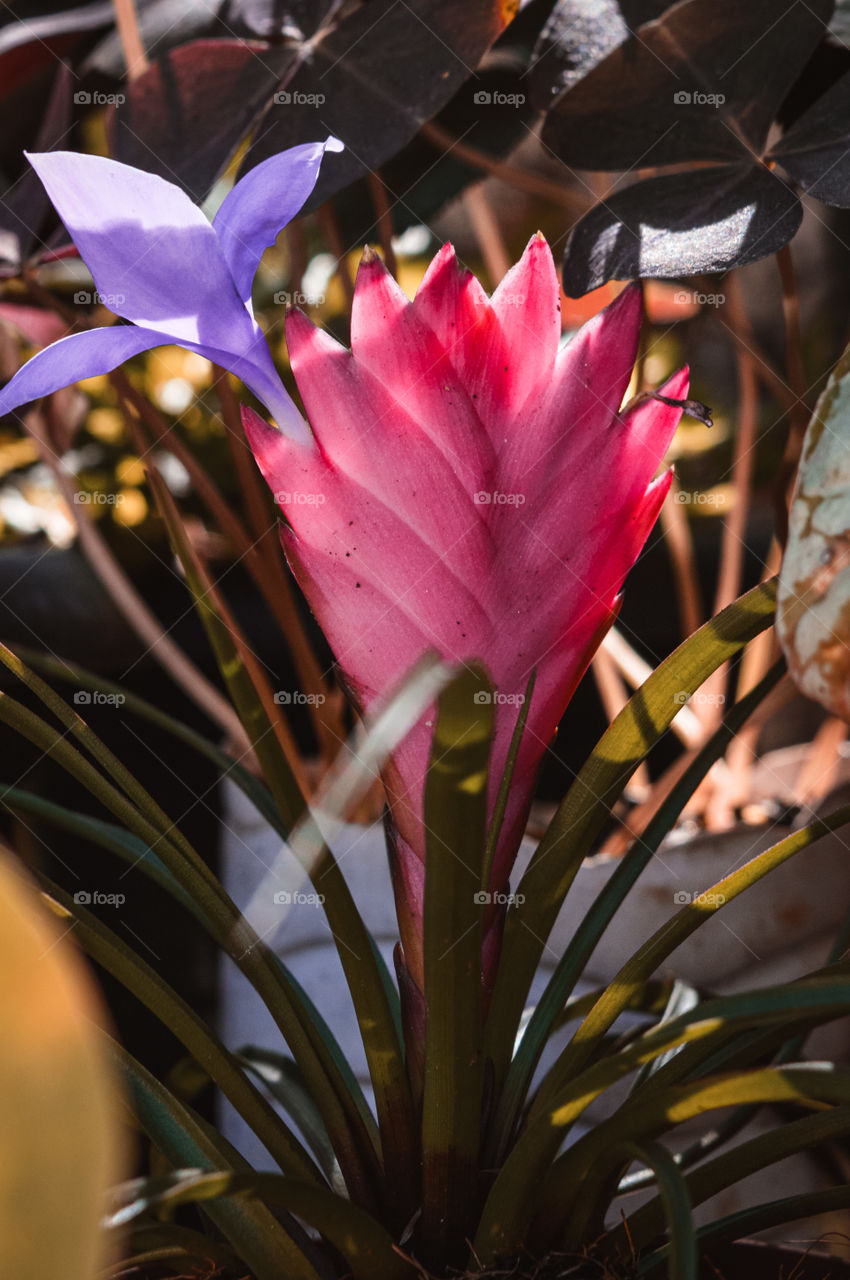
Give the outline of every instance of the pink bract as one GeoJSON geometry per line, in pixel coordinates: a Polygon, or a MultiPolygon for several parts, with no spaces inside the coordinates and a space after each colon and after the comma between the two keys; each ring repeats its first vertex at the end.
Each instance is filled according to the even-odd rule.
{"type": "MultiPolygon", "coordinates": [[[[652,400],[619,414],[635,360],[641,319],[641,291],[632,285],[561,348],[560,292],[551,250],[539,233],[490,299],[447,244],[432,261],[411,303],[376,256],[366,251],[358,273],[348,351],[295,310],[286,319],[291,364],[315,440],[307,444],[291,439],[247,409],[243,415],[252,450],[286,518],[281,532],[286,555],[350,686],[365,711],[430,648],[457,662],[482,659],[499,695],[489,787],[493,804],[524,691],[534,666],[537,678],[494,865],[491,889],[504,890],[524,828],[538,767],[573,691],[616,613],[622,583],[644,544],[670,485],[670,472],[654,478],[680,418],[680,409],[652,400]]],[[[432,731],[424,719],[396,752],[385,778],[394,831],[394,869],[408,963],[416,976],[415,941],[421,922],[425,843],[421,803],[432,731]]],[[[680,371],[661,390],[672,399],[687,395],[687,370],[680,371]]]]}

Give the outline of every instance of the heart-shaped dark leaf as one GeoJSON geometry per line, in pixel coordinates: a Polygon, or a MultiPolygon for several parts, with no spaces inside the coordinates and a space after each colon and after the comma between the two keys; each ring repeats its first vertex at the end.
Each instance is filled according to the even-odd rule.
{"type": "Polygon", "coordinates": [[[822,37],[833,8],[832,0],[795,0],[778,11],[774,0],[683,0],[666,11],[661,18],[642,27],[559,99],[549,114],[543,132],[544,143],[573,168],[623,170],[694,160],[736,161],[749,153],[760,153],[781,102],[822,37]]]}
{"type": "MultiPolygon", "coordinates": [[[[22,264],[31,253],[50,207],[46,191],[32,168],[25,161],[21,173],[0,198],[0,275],[17,274],[22,264]]],[[[60,64],[46,110],[36,137],[34,150],[45,151],[67,145],[71,122],[71,100],[72,74],[69,67],[60,64]]]]}
{"type": "MultiPolygon", "coordinates": [[[[39,105],[44,101],[45,86],[52,82],[58,63],[63,63],[82,49],[88,48],[98,29],[109,26],[114,19],[114,11],[110,0],[98,1],[54,14],[35,16],[26,20],[8,21],[0,26],[0,97],[4,110],[4,135],[16,117],[7,113],[11,105],[17,115],[21,108],[14,96],[32,91],[41,76],[36,92],[41,94],[39,105]]],[[[2,149],[5,153],[7,140],[4,136],[2,149]]]]}
{"type": "Polygon", "coordinates": [[[598,0],[590,5],[584,0],[559,0],[540,35],[528,79],[532,104],[539,110],[548,111],[555,97],[584,77],[611,52],[633,35],[638,27],[660,16],[668,6],[667,0],[598,0]]]}
{"type": "MultiPolygon", "coordinates": [[[[380,174],[386,188],[394,232],[399,234],[412,225],[428,224],[435,214],[468,185],[484,178],[482,169],[465,158],[467,146],[493,159],[503,159],[530,130],[537,115],[528,101],[527,74],[538,34],[552,7],[552,0],[531,0],[481,62],[474,78],[465,82],[437,116],[426,124],[416,137],[381,167],[380,174]]],[[[369,184],[361,178],[333,198],[334,215],[345,245],[358,245],[376,237],[376,210],[369,184]]]]}
{"type": "MultiPolygon", "coordinates": [[[[126,86],[126,101],[116,108],[109,125],[112,155],[118,160],[158,174],[183,186],[196,201],[204,199],[278,84],[286,66],[295,56],[289,49],[274,49],[260,42],[200,40],[170,52],[153,63],[148,71],[126,86]]],[[[320,123],[311,138],[324,137],[320,123]]]]}
{"type": "Polygon", "coordinates": [[[563,273],[566,295],[577,298],[611,279],[670,278],[721,271],[740,266],[776,251],[794,236],[803,215],[798,196],[771,171],[760,165],[723,165],[683,174],[666,175],[634,184],[601,203],[576,225],[566,244],[563,273]]]}
{"type": "Polygon", "coordinates": [[[769,158],[778,162],[788,174],[804,191],[825,203],[845,208],[850,206],[850,72],[844,76],[805,113],[773,149],[769,158]]]}
{"type": "Polygon", "coordinates": [[[424,121],[431,119],[474,72],[481,59],[499,35],[516,7],[493,0],[468,0],[462,7],[454,0],[377,0],[357,7],[311,45],[310,56],[271,103],[243,165],[243,172],[287,147],[333,133],[342,139],[346,147],[333,166],[323,166],[316,189],[306,207],[313,208],[370,170],[380,166],[414,136],[424,121]]]}

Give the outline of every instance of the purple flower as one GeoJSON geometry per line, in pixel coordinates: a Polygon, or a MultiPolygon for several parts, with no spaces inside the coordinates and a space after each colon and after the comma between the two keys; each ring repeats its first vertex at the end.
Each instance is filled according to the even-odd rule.
{"type": "Polygon", "coordinates": [[[232,371],[258,397],[288,436],[309,441],[309,431],[277,374],[264,336],[253,314],[250,289],[263,252],[301,208],[315,186],[324,152],[342,150],[342,143],[330,136],[325,142],[300,145],[272,157],[250,171],[227,195],[212,223],[181,189],[157,176],[103,157],[56,151],[28,156],[92,275],[98,293],[108,307],[131,324],[97,328],[63,338],[34,356],[0,393],[0,415],[76,381],[110,371],[132,356],[163,344],[179,344],[232,371]]]}

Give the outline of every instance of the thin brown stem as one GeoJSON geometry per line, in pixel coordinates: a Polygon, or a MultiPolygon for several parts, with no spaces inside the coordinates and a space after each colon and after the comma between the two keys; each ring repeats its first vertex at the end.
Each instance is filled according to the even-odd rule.
{"type": "Polygon", "coordinates": [[[132,81],[148,70],[150,64],[141,38],[134,0],[113,0],[117,29],[126,65],[128,80],[132,81]]]}
{"type": "Polygon", "coordinates": [[[170,638],[159,621],[135,590],[87,512],[87,507],[75,501],[72,483],[50,446],[38,414],[33,411],[24,418],[24,425],[38,447],[43,461],[50,471],[75,521],[81,546],[87,558],[113,600],[154,659],[160,663],[169,675],[227,736],[231,749],[241,753],[250,749],[241,721],[229,703],[170,638]]]}
{"type": "Polygon", "coordinates": [[[475,238],[490,278],[491,285],[494,289],[510,269],[511,259],[504,242],[500,227],[482,185],[478,184],[470,187],[464,192],[463,201],[475,238]]]}
{"type": "Polygon", "coordinates": [[[494,177],[515,188],[552,201],[570,210],[578,220],[591,206],[591,200],[581,193],[505,162],[495,160],[486,153],[456,138],[433,121],[422,126],[421,135],[443,153],[449,153],[485,174],[494,177]]]}
{"type": "Polygon", "coordinates": [[[687,637],[697,630],[704,620],[704,607],[701,599],[693,541],[688,520],[682,503],[678,501],[678,486],[674,485],[662,508],[661,520],[665,543],[671,560],[683,637],[687,637]]]}
{"type": "Polygon", "coordinates": [[[398,279],[398,270],[396,256],[392,245],[393,227],[390,206],[385,185],[378,171],[371,171],[367,180],[371,198],[376,212],[377,224],[384,262],[388,270],[394,279],[398,279]]]}
{"type": "MultiPolygon", "coordinates": [[[[725,519],[721,543],[720,562],[713,610],[715,615],[737,598],[740,592],[747,528],[758,416],[758,382],[756,361],[745,345],[737,345],[736,350],[739,386],[738,427],[736,435],[732,471],[734,501],[731,510],[725,519]]],[[[693,701],[707,733],[713,731],[721,722],[728,678],[728,664],[724,664],[706,682],[693,701]]],[[[735,317],[739,329],[748,324],[736,271],[727,277],[727,308],[735,317]]]]}
{"type": "Polygon", "coordinates": [[[785,245],[776,254],[782,289],[782,302],[785,331],[786,364],[787,376],[795,398],[789,412],[790,428],[785,450],[776,483],[776,501],[779,539],[783,546],[787,538],[787,515],[791,489],[801,454],[809,416],[806,400],[807,391],[802,352],[802,336],[798,287],[789,244],[785,245]]]}
{"type": "Polygon", "coordinates": [[[317,217],[324,236],[330,250],[337,262],[337,274],[340,280],[349,308],[353,305],[354,293],[354,282],[347,259],[347,252],[343,243],[331,202],[327,202],[317,210],[317,217]]]}
{"type": "Polygon", "coordinates": [[[307,705],[320,750],[326,761],[333,759],[346,737],[342,719],[342,700],[326,681],[302,625],[295,597],[282,556],[276,521],[269,522],[266,495],[244,433],[236,399],[226,371],[215,366],[215,383],[231,454],[238,477],[246,510],[264,566],[261,589],[280,626],[290,650],[303,691],[312,697],[307,705]]]}

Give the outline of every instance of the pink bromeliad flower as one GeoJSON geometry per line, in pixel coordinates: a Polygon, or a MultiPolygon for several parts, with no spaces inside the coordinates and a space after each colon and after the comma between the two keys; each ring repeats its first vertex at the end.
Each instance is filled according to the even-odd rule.
{"type": "MultiPolygon", "coordinates": [[[[560,288],[550,248],[538,234],[490,299],[447,244],[435,257],[411,303],[376,256],[366,251],[358,273],[348,351],[295,310],[288,315],[287,336],[292,366],[313,435],[307,441],[276,431],[248,408],[243,413],[251,447],[285,517],[281,535],[289,561],[350,686],[365,711],[430,648],[455,661],[483,660],[497,689],[496,724],[489,786],[492,809],[524,690],[533,667],[538,672],[492,872],[491,890],[504,890],[521,839],[541,758],[582,675],[616,613],[623,581],[644,545],[670,485],[671,473],[653,479],[680,417],[680,409],[651,399],[620,415],[636,354],[641,314],[641,292],[632,286],[561,349],[560,288]]],[[[396,751],[385,775],[391,818],[393,871],[407,965],[420,984],[425,841],[421,806],[432,731],[424,719],[396,751]]],[[[686,369],[661,388],[670,399],[687,395],[686,369]]]]}

